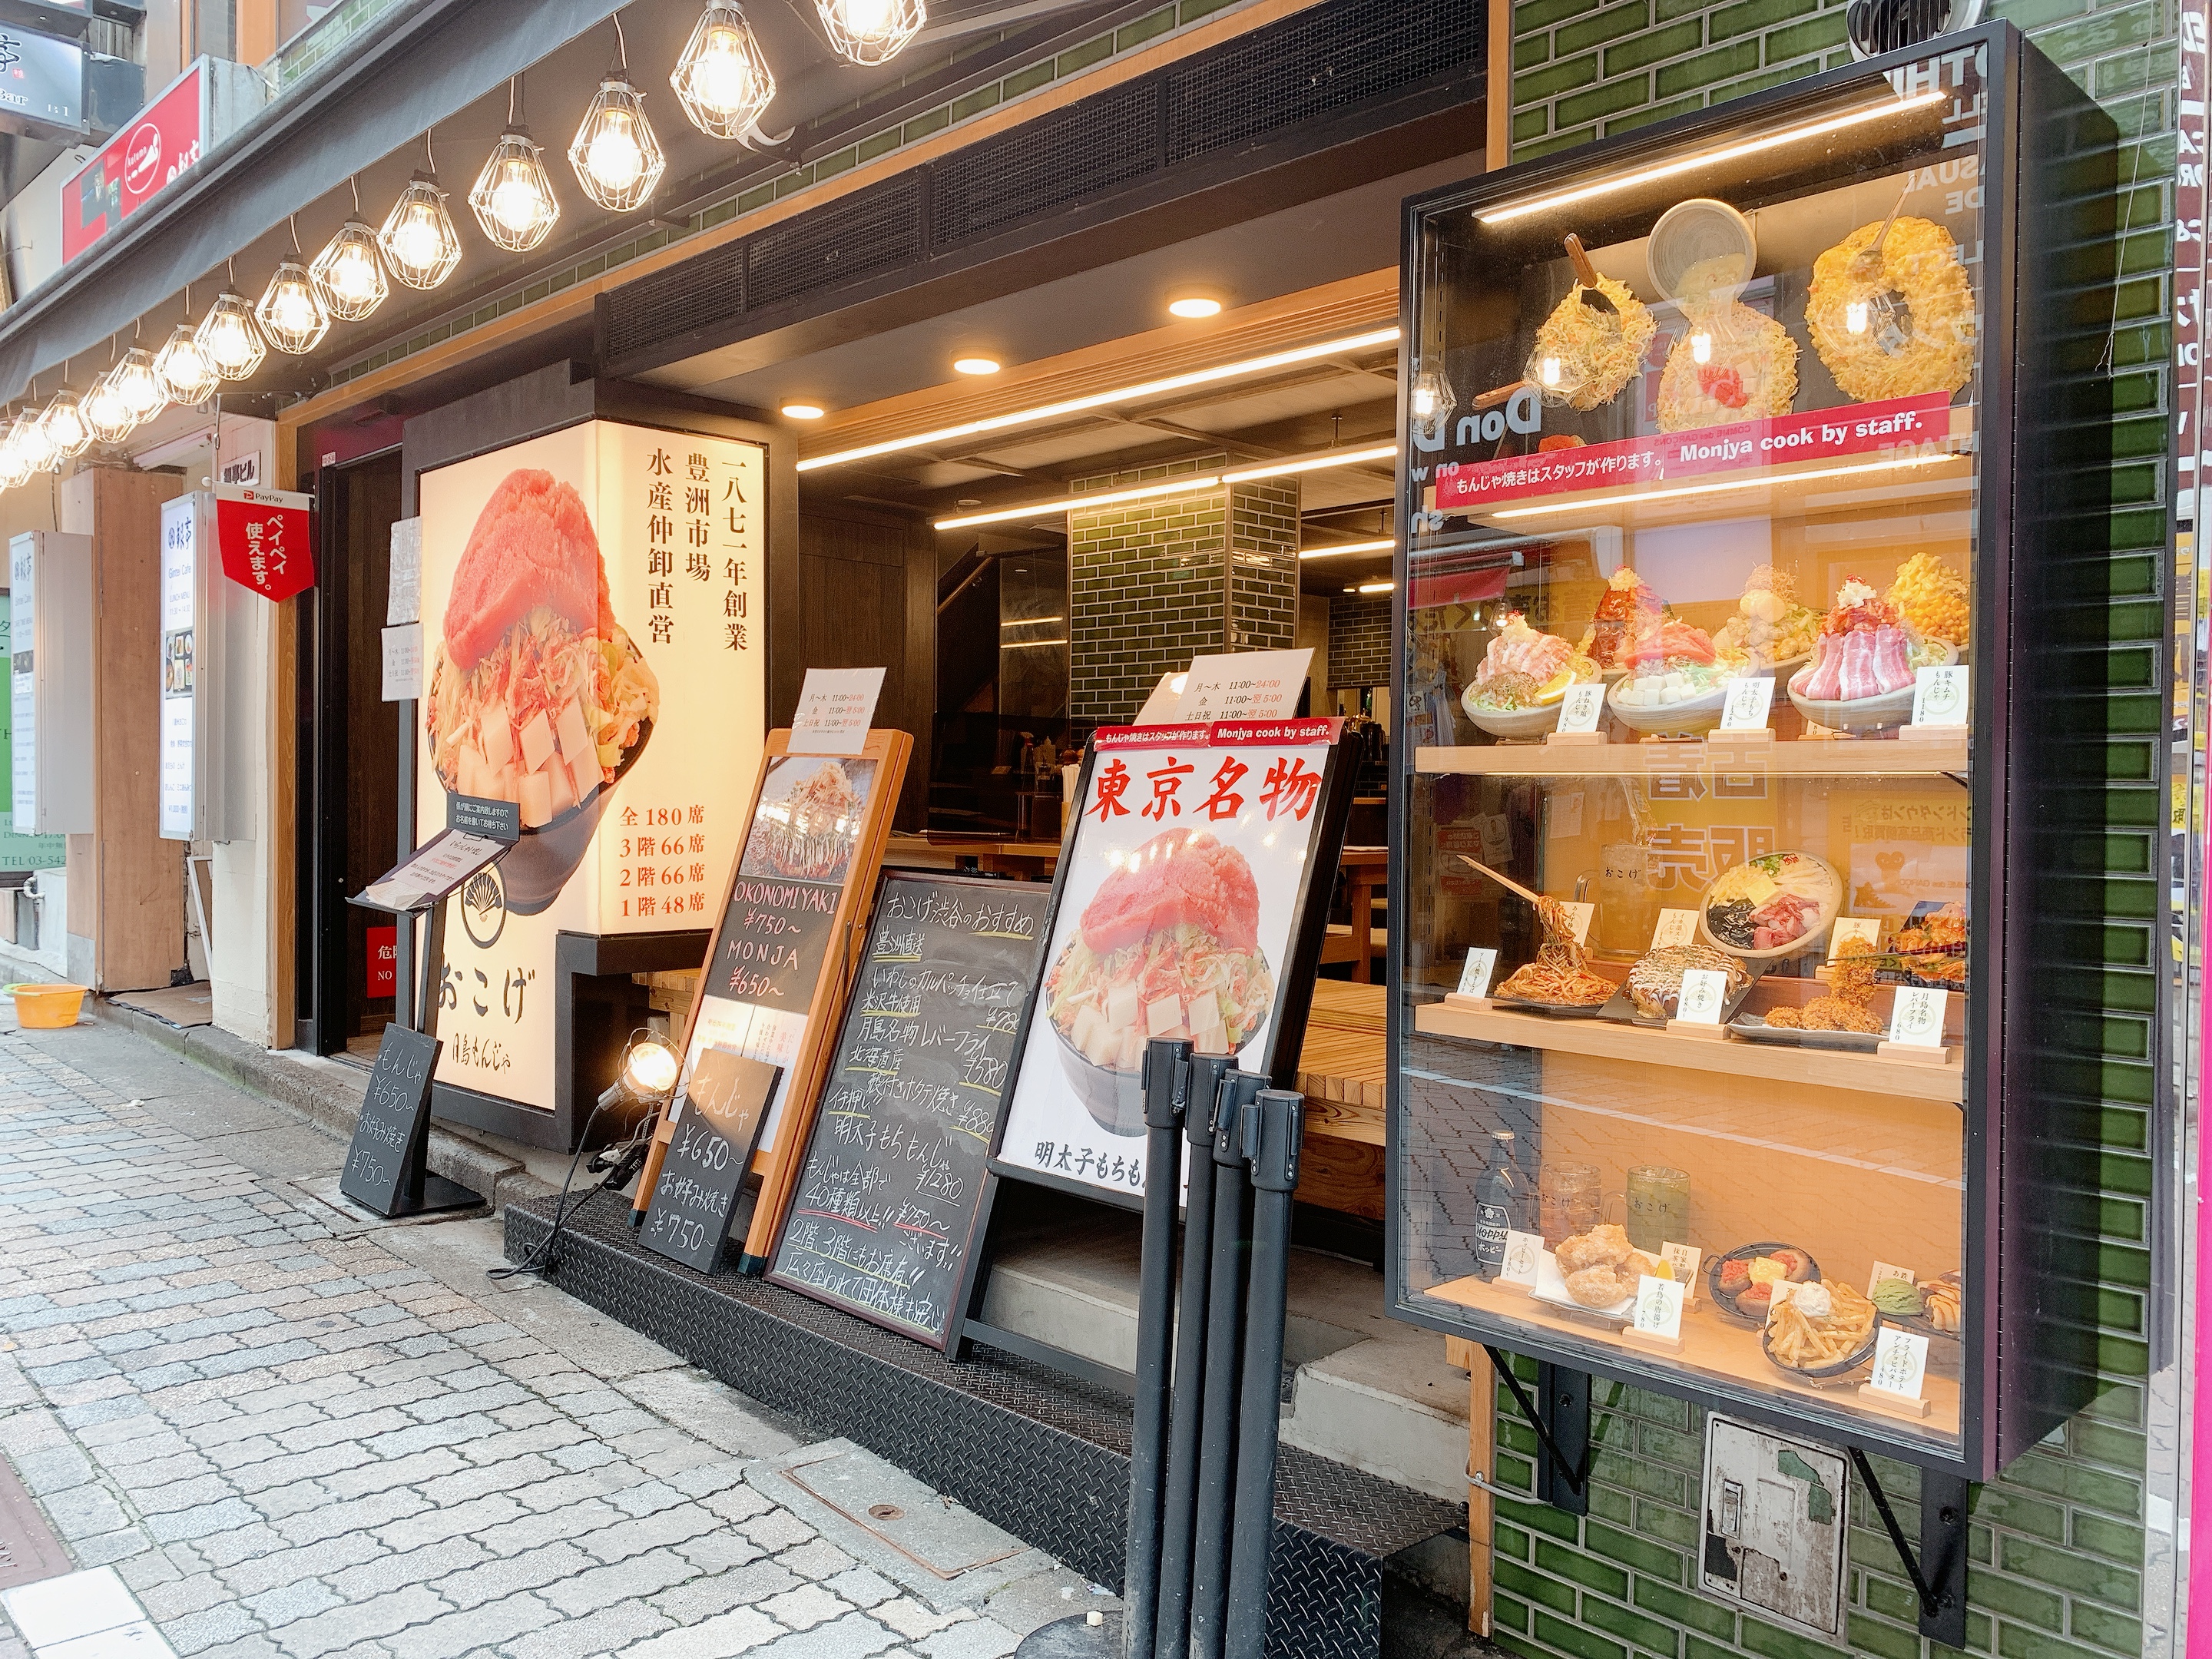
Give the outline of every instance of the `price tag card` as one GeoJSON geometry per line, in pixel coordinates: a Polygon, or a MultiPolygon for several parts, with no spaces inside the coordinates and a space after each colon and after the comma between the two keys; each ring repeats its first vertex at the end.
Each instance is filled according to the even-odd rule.
{"type": "Polygon", "coordinates": [[[1686,1243],[1669,1242],[1663,1244],[1660,1252],[1661,1257],[1671,1268],[1675,1280],[1682,1285],[1686,1301],[1694,1302],[1702,1256],[1701,1248],[1686,1243]]]}
{"type": "Polygon", "coordinates": [[[788,751],[794,754],[857,756],[864,748],[886,671],[878,667],[837,670],[808,669],[791,730],[788,751]]]}
{"type": "Polygon", "coordinates": [[[1690,969],[1684,972],[1674,1018],[1689,1024],[1718,1025],[1728,995],[1728,975],[1723,971],[1706,969],[1690,969]]]}
{"type": "Polygon", "coordinates": [[[1944,1024],[1949,993],[1942,990],[1906,987],[1896,990],[1888,1041],[1902,1045],[1927,1048],[1944,1047],[1944,1024]]]}
{"type": "Polygon", "coordinates": [[[1468,951],[1458,987],[1457,994],[1473,999],[1487,996],[1497,959],[1497,950],[1488,947],[1473,947],[1468,951]]]}
{"type": "Polygon", "coordinates": [[[1484,860],[1495,866],[1504,866],[1510,861],[1511,854],[1510,822],[1504,813],[1482,815],[1478,820],[1478,830],[1480,839],[1484,860]]]}
{"type": "Polygon", "coordinates": [[[1761,731],[1767,728],[1776,681],[1770,675],[1735,678],[1728,683],[1720,728],[1723,732],[1761,731]]]}
{"type": "Polygon", "coordinates": [[[1308,678],[1313,651],[1310,648],[1194,656],[1179,702],[1176,720],[1183,724],[1218,721],[1290,720],[1295,716],[1299,696],[1308,678]]]}
{"type": "Polygon", "coordinates": [[[1684,1301],[1684,1285],[1680,1283],[1643,1274],[1639,1278],[1632,1327],[1641,1334],[1667,1339],[1680,1339],[1684,1301]]]}
{"type": "Polygon", "coordinates": [[[1556,732],[1567,734],[1595,732],[1604,713],[1606,688],[1601,682],[1581,682],[1570,687],[1563,698],[1556,732]]]}
{"type": "Polygon", "coordinates": [[[1832,926],[1828,957],[1833,961],[1841,945],[1850,939],[1862,939],[1871,948],[1879,948],[1881,921],[1877,918],[1844,917],[1837,920],[1832,926]]]}
{"type": "Polygon", "coordinates": [[[1926,1335],[1885,1325],[1878,1334],[1868,1387],[1881,1393],[1917,1402],[1921,1398],[1930,1339],[1926,1335]]]}
{"type": "Polygon", "coordinates": [[[1695,909],[1662,908],[1651,940],[1651,949],[1691,945],[1696,941],[1698,914],[1695,909]]]}
{"type": "Polygon", "coordinates": [[[1498,1282],[1533,1287],[1536,1285],[1546,1253],[1542,1237],[1539,1234],[1508,1230],[1498,1282]]]}
{"type": "Polygon", "coordinates": [[[1595,908],[1593,902],[1562,902],[1561,907],[1568,917],[1574,937],[1577,944],[1586,945],[1595,908]]]}
{"type": "Polygon", "coordinates": [[[1900,1279],[1910,1285],[1916,1282],[1917,1275],[1911,1269],[1897,1267],[1877,1259],[1873,1264],[1868,1281],[1868,1294],[1871,1296],[1875,1286],[1887,1279],[1900,1279]]]}
{"type": "Polygon", "coordinates": [[[1970,708],[1968,667],[1962,665],[1920,668],[1917,671],[1911,720],[1915,726],[1953,726],[1966,725],[1970,708]]]}

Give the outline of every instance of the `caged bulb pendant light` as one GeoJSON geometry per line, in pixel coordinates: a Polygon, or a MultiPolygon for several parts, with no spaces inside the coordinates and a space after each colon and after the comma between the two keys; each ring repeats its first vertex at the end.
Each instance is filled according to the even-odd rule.
{"type": "Polygon", "coordinates": [[[447,207],[447,193],[437,185],[430,132],[425,130],[426,170],[416,173],[386,216],[376,236],[392,275],[405,285],[422,290],[434,289],[449,278],[462,256],[457,231],[447,207]]]}
{"type": "Polygon", "coordinates": [[[180,405],[196,405],[204,402],[216,390],[221,378],[198,341],[196,327],[191,320],[190,284],[185,289],[185,316],[154,360],[154,369],[170,400],[180,405]]]}
{"type": "Polygon", "coordinates": [[[15,489],[27,482],[33,471],[22,440],[22,425],[27,416],[18,412],[8,420],[4,435],[0,435],[0,490],[15,489]]]}
{"type": "Polygon", "coordinates": [[[758,118],[775,96],[776,84],[769,66],[739,7],[725,0],[710,0],[696,23],[670,82],[690,121],[702,132],[717,138],[737,139],[758,118]]]}
{"type": "Polygon", "coordinates": [[[107,369],[98,377],[82,401],[82,414],[94,440],[104,445],[119,444],[137,426],[138,420],[115,380],[118,365],[112,362],[107,369]]]}
{"type": "Polygon", "coordinates": [[[142,424],[157,414],[169,403],[168,392],[155,368],[152,356],[137,343],[141,324],[134,323],[134,343],[111,372],[110,380],[131,412],[134,422],[142,424]]]}
{"type": "Polygon", "coordinates": [[[229,280],[197,328],[194,337],[207,362],[222,380],[243,380],[252,375],[265,359],[266,349],[250,305],[235,289],[234,262],[229,262],[229,280]]]}
{"type": "Polygon", "coordinates": [[[26,477],[55,466],[58,459],[46,429],[43,416],[36,406],[35,379],[29,390],[30,406],[17,416],[9,440],[17,446],[26,477]]]}
{"type": "Polygon", "coordinates": [[[865,66],[887,62],[902,50],[927,21],[924,0],[816,0],[820,18],[836,51],[850,61],[865,66]]]}
{"type": "Polygon", "coordinates": [[[603,79],[568,149],[568,157],[586,194],[599,205],[611,211],[631,211],[647,204],[665,168],[665,157],[642,107],[642,98],[629,79],[619,14],[614,18],[618,46],[618,64],[603,79]]]}
{"type": "Polygon", "coordinates": [[[308,273],[323,303],[332,318],[349,322],[364,320],[388,297],[389,286],[375,234],[361,217],[357,179],[350,179],[355,212],[311,262],[308,273]]]}
{"type": "Polygon", "coordinates": [[[328,333],[332,322],[308,270],[298,242],[295,216],[292,220],[293,254],[280,262],[253,311],[261,331],[271,346],[289,355],[301,356],[312,351],[328,333]]]}
{"type": "Polygon", "coordinates": [[[40,428],[52,449],[48,465],[58,471],[63,461],[80,456],[89,446],[94,434],[83,416],[80,398],[65,382],[70,368],[64,360],[64,386],[50,402],[40,418],[40,428]]]}
{"type": "Polygon", "coordinates": [[[503,250],[518,252],[532,251],[545,240],[560,217],[560,207],[543,160],[542,152],[520,119],[520,91],[517,81],[511,79],[509,120],[467,198],[478,223],[488,238],[503,250]]]}

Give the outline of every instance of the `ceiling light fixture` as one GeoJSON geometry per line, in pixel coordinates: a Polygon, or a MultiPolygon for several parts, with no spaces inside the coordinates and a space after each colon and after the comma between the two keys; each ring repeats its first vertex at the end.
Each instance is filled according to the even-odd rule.
{"type": "Polygon", "coordinates": [[[1345,555],[1370,554],[1395,550],[1397,543],[1394,538],[1331,545],[1326,545],[1301,549],[1299,554],[1300,560],[1305,560],[1345,555]]]}
{"type": "Polygon", "coordinates": [[[629,79],[619,13],[614,15],[619,59],[601,82],[569,147],[568,157],[586,194],[603,209],[621,212],[633,211],[647,202],[666,167],[665,156],[642,107],[642,98],[629,79]]]}
{"type": "Polygon", "coordinates": [[[255,308],[255,318],[269,343],[287,355],[302,356],[312,350],[329,331],[331,319],[309,274],[298,244],[295,216],[292,222],[293,257],[279,263],[255,308]]]}
{"type": "Polygon", "coordinates": [[[131,411],[134,423],[143,423],[161,411],[169,401],[167,391],[155,367],[151,355],[135,344],[125,353],[108,377],[131,411]]]}
{"type": "Polygon", "coordinates": [[[29,395],[32,405],[17,416],[9,440],[17,445],[26,477],[52,467],[58,459],[52,441],[46,432],[42,414],[36,406],[35,380],[32,381],[29,395]]]}
{"type": "Polygon", "coordinates": [[[924,0],[817,0],[818,14],[834,48],[847,59],[866,67],[887,62],[906,46],[927,21],[924,0]]]}
{"type": "Polygon", "coordinates": [[[119,444],[138,423],[131,406],[113,381],[117,367],[113,363],[96,379],[82,401],[82,414],[94,440],[103,444],[119,444]]]}
{"type": "Polygon", "coordinates": [[[83,417],[79,396],[65,386],[49,403],[40,419],[40,427],[52,449],[51,465],[58,470],[61,461],[81,455],[89,446],[94,434],[83,417]]]}
{"type": "Polygon", "coordinates": [[[1826,135],[1949,100],[1954,95],[1948,90],[1932,90],[1915,96],[1862,108],[1716,150],[1705,151],[1628,174],[1476,215],[1480,222],[1486,226],[1501,224],[1630,188],[1668,179],[1761,153],[1799,140],[1826,135]]]}
{"type": "Polygon", "coordinates": [[[781,414],[792,420],[810,421],[822,418],[826,412],[822,406],[803,402],[794,402],[781,405],[781,414]]]}
{"type": "Polygon", "coordinates": [[[1219,315],[1225,307],[1223,299],[1212,290],[1201,289],[1182,289],[1170,292],[1167,308],[1170,314],[1179,319],[1188,320],[1204,319],[1219,315]]]}
{"type": "Polygon", "coordinates": [[[952,440],[1037,424],[1093,410],[1136,402],[1179,391],[1397,342],[1401,331],[1392,326],[1002,415],[980,419],[799,460],[796,470],[805,472],[910,450],[934,447],[952,440]]]}
{"type": "Polygon", "coordinates": [[[695,27],[670,82],[691,124],[711,137],[738,139],[775,99],[777,85],[764,55],[739,7],[725,0],[710,0],[695,27]]]}
{"type": "Polygon", "coordinates": [[[192,320],[189,283],[185,289],[185,320],[180,322],[154,360],[154,369],[170,400],[184,406],[201,404],[216,391],[221,379],[199,343],[192,320]]]}
{"type": "Polygon", "coordinates": [[[1863,474],[1886,470],[1909,468],[1964,458],[1948,453],[1893,459],[1785,474],[1746,481],[1688,485],[1488,513],[1486,516],[1497,520],[1513,520],[1565,512],[1577,512],[1625,505],[1639,505],[1690,497],[1863,474]]]}
{"type": "Polygon", "coordinates": [[[963,356],[955,360],[952,366],[961,374],[973,376],[987,376],[999,373],[1002,365],[996,360],[985,356],[963,356]]]}
{"type": "Polygon", "coordinates": [[[388,297],[389,287],[375,234],[361,218],[357,180],[349,179],[353,190],[354,213],[309,264],[309,274],[324,304],[333,318],[349,322],[364,320],[388,297]]]}
{"type": "Polygon", "coordinates": [[[510,79],[510,108],[507,127],[488,157],[467,198],[479,226],[495,245],[507,252],[528,252],[544,242],[560,217],[560,209],[538,147],[520,123],[519,77],[510,79]]]}
{"type": "Polygon", "coordinates": [[[447,205],[447,195],[437,183],[431,131],[425,130],[426,169],[416,172],[386,216],[376,237],[392,275],[404,284],[419,290],[433,290],[449,278],[462,257],[458,234],[447,205]]]}
{"type": "MultiPolygon", "coordinates": [[[[223,380],[240,380],[249,377],[266,358],[266,349],[250,306],[234,287],[227,284],[197,329],[195,338],[208,362],[223,380]]],[[[234,261],[231,266],[231,282],[234,284],[234,261]]]]}
{"type": "Polygon", "coordinates": [[[1359,594],[1367,595],[1389,592],[1395,590],[1395,582],[1384,581],[1361,585],[1352,590],[1359,594]]]}
{"type": "Polygon", "coordinates": [[[1223,475],[1224,483],[1233,483],[1291,475],[1385,459],[1395,460],[1398,453],[1395,443],[1364,447],[1358,449],[1324,452],[1318,454],[1225,471],[1223,475]]]}
{"type": "Polygon", "coordinates": [[[1395,444],[1351,450],[1331,451],[1261,465],[1220,472],[1182,477],[1155,484],[1109,492],[1087,492],[1051,501],[935,520],[934,528],[946,530],[1178,494],[1192,494],[1234,483],[1353,465],[1396,455],[1395,444]]]}

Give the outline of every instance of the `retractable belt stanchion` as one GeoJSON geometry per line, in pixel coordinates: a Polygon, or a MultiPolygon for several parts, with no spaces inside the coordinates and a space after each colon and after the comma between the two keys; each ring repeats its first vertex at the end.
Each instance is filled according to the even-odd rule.
{"type": "Polygon", "coordinates": [[[1254,1212],[1235,1498],[1224,1659],[1261,1659],[1266,1630],[1292,1204],[1303,1130],[1303,1096],[1292,1091],[1262,1091],[1243,1114],[1243,1149],[1250,1160],[1254,1212]]]}
{"type": "Polygon", "coordinates": [[[1143,1077],[1147,1142],[1142,1237],[1122,1637],[1124,1659],[1149,1659],[1158,1606],[1162,1513],[1170,1396],[1170,1361],[1174,1334],[1174,1255],[1179,1190],[1179,1137],[1191,1076],[1191,1044],[1188,1040],[1152,1039],[1145,1053],[1143,1077]]]}
{"type": "Polygon", "coordinates": [[[1206,1304],[1207,1337],[1200,1418],[1200,1458],[1192,1559],[1189,1659],[1220,1659],[1227,1600],[1231,1509],[1238,1436],[1237,1417],[1245,1268],[1249,1248],[1249,1191],[1240,1128],[1243,1112],[1265,1085],[1264,1078],[1238,1071],[1225,1077],[1215,1103],[1212,1152],[1214,1199],[1212,1261],[1206,1304]]]}
{"type": "MultiPolygon", "coordinates": [[[[1158,1613],[1152,1651],[1165,1659],[1183,1659],[1188,1639],[1193,1539],[1200,1458],[1200,1417],[1207,1333],[1207,1291],[1212,1269],[1214,1193],[1211,1153],[1216,1101],[1234,1063],[1229,1056],[1200,1054],[1192,1057],[1184,1123],[1189,1167],[1181,1273],[1180,1322],[1176,1331],[1166,1484],[1160,1536],[1158,1613]]],[[[1172,1166],[1157,1176],[1172,1194],[1181,1183],[1182,1170],[1172,1166]]]]}

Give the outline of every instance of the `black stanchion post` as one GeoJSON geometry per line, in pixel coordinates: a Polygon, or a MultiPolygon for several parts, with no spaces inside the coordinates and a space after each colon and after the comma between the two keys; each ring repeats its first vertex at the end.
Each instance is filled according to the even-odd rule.
{"type": "Polygon", "coordinates": [[[1178,1200],[1179,1130],[1189,1087],[1191,1044],[1188,1040],[1152,1039],[1146,1048],[1143,1073],[1147,1140],[1125,1577],[1122,1650],[1126,1659],[1148,1659],[1158,1609],[1162,1506],[1170,1401],[1170,1362],[1174,1331],[1174,1261],[1178,1200]]]}
{"type": "Polygon", "coordinates": [[[1200,1467],[1192,1557],[1189,1659],[1220,1659],[1227,1599],[1231,1504],[1237,1442],[1237,1414],[1244,1273],[1249,1246],[1249,1185],[1241,1136],[1242,1112],[1264,1085],[1264,1078],[1239,1071],[1228,1074],[1218,1097],[1213,1125],[1214,1228],[1207,1304],[1207,1339],[1200,1423],[1200,1467]]]}
{"type": "MultiPolygon", "coordinates": [[[[1200,1423],[1214,1211],[1211,1154],[1216,1102],[1234,1061],[1230,1056],[1200,1054],[1192,1058],[1185,1122],[1190,1176],[1186,1204],[1165,1492],[1161,1528],[1158,1604],[1152,1650],[1158,1659],[1183,1659],[1188,1637],[1193,1538],[1200,1459],[1200,1423]]],[[[1181,1182],[1181,1170],[1172,1170],[1164,1176],[1171,1191],[1181,1182]]]]}
{"type": "Polygon", "coordinates": [[[1243,1149],[1251,1161],[1254,1216],[1232,1534],[1224,1659],[1261,1659],[1266,1629],[1292,1205],[1303,1128],[1304,1096],[1291,1091],[1262,1091],[1247,1111],[1243,1149]]]}

